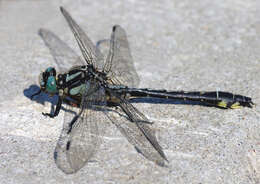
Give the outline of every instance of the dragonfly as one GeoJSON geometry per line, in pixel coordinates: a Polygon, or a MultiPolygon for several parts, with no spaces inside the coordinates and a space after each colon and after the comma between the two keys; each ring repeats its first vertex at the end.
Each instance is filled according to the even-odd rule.
{"type": "Polygon", "coordinates": [[[87,164],[98,150],[102,142],[105,131],[109,122],[113,123],[121,133],[136,149],[140,153],[149,160],[160,166],[167,166],[168,161],[166,156],[156,137],[155,131],[152,127],[153,123],[141,112],[131,104],[130,100],[134,98],[144,98],[148,97],[177,100],[184,100],[200,102],[203,105],[212,106],[227,109],[232,109],[242,107],[252,107],[253,103],[250,97],[219,91],[204,92],[198,91],[189,92],[185,91],[177,91],[159,90],[147,88],[137,88],[140,80],[135,69],[128,42],[125,30],[121,26],[117,25],[113,26],[111,37],[109,41],[110,45],[106,59],[103,55],[99,48],[95,46],[83,30],[63,7],[59,7],[71,30],[82,53],[83,59],[77,55],[74,51],[50,31],[44,29],[40,29],[39,33],[53,56],[58,66],[59,74],[54,67],[50,67],[40,74],[39,78],[40,90],[32,95],[31,99],[42,92],[49,94],[50,96],[57,95],[58,101],[54,111],[50,113],[43,113],[43,115],[53,118],[58,115],[63,105],[66,109],[64,117],[63,127],[54,152],[54,157],[57,167],[67,174],[75,173],[87,164]],[[125,115],[123,119],[112,115],[112,109],[118,109],[118,106],[125,115]]]}

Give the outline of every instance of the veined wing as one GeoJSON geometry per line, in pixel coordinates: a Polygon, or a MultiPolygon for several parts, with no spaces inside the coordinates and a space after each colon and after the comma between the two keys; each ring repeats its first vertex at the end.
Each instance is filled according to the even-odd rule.
{"type": "Polygon", "coordinates": [[[110,47],[108,56],[104,65],[103,71],[108,74],[117,85],[119,83],[130,87],[137,87],[139,84],[139,78],[137,73],[136,72],[131,54],[131,53],[125,30],[121,27],[118,25],[114,25],[113,28],[110,41],[110,47]]]}
{"type": "Polygon", "coordinates": [[[135,146],[135,148],[149,160],[150,160],[161,166],[166,166],[165,161],[168,161],[160,145],[159,144],[155,135],[155,131],[149,126],[152,126],[148,124],[149,120],[139,111],[131,104],[126,100],[117,96],[117,97],[120,101],[119,105],[128,116],[131,121],[125,120],[124,122],[120,122],[116,119],[112,119],[112,121],[123,135],[124,135],[131,144],[135,146]]]}
{"type": "Polygon", "coordinates": [[[75,21],[66,10],[62,7],[60,7],[60,9],[66,20],[71,30],[72,31],[77,42],[84,58],[87,64],[93,64],[94,66],[95,67],[100,66],[102,62],[103,65],[103,56],[101,53],[95,46],[82,29],[75,21]]]}
{"type": "Polygon", "coordinates": [[[55,35],[54,33],[46,29],[40,29],[39,32],[39,34],[43,40],[45,44],[49,49],[58,67],[60,73],[63,73],[68,71],[71,67],[81,65],[85,65],[85,63],[69,46],[55,35]]]}
{"type": "Polygon", "coordinates": [[[99,146],[102,141],[103,134],[106,129],[106,126],[109,121],[106,116],[104,112],[106,109],[106,104],[105,93],[104,89],[96,84],[92,81],[89,81],[86,89],[87,93],[82,99],[81,108],[73,107],[69,105],[67,106],[68,110],[65,114],[64,123],[63,128],[55,149],[54,156],[56,165],[64,172],[68,174],[75,173],[85,165],[96,152],[99,146]]]}

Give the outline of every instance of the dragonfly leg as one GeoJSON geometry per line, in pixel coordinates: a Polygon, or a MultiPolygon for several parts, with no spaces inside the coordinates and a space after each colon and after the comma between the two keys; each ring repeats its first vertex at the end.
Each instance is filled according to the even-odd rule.
{"type": "Polygon", "coordinates": [[[62,102],[61,96],[60,98],[59,96],[58,102],[56,106],[55,110],[53,114],[49,113],[45,113],[43,112],[41,113],[45,116],[50,116],[48,117],[52,118],[56,117],[59,113],[61,108],[62,102]]]}

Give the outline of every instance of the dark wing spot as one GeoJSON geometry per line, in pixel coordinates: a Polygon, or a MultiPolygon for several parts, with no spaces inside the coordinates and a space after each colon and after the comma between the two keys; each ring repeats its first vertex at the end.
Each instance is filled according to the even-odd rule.
{"type": "Polygon", "coordinates": [[[137,152],[142,154],[141,150],[137,147],[135,145],[135,148],[137,152]]]}
{"type": "Polygon", "coordinates": [[[68,141],[66,146],[66,150],[69,150],[70,148],[70,143],[72,142],[68,141]]]}
{"type": "Polygon", "coordinates": [[[112,31],[115,32],[117,26],[113,26],[112,31]]]}
{"type": "Polygon", "coordinates": [[[58,156],[58,154],[55,150],[54,155],[54,159],[56,160],[58,156]]]}

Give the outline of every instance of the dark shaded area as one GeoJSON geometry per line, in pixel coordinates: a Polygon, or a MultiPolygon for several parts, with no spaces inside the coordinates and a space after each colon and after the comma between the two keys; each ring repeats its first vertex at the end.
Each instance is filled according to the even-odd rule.
{"type": "Polygon", "coordinates": [[[40,87],[36,85],[30,85],[29,88],[25,89],[24,90],[23,92],[25,97],[26,97],[32,100],[33,101],[34,101],[43,105],[44,105],[46,101],[47,102],[51,103],[52,105],[56,105],[58,100],[58,96],[56,95],[55,95],[51,97],[47,94],[43,92],[42,92],[38,95],[37,95],[32,98],[31,97],[40,90],[40,87]]]}
{"type": "MultiPolygon", "coordinates": [[[[43,92],[42,92],[37,95],[36,96],[35,94],[39,92],[40,89],[39,86],[35,85],[31,85],[31,86],[23,91],[25,97],[29,98],[29,99],[38,103],[42,105],[45,105],[45,102],[47,102],[51,103],[51,108],[50,113],[53,114],[55,110],[55,105],[57,104],[58,100],[58,96],[56,95],[52,96],[52,97],[47,94],[43,92]],[[34,94],[35,96],[33,96],[34,94]]],[[[63,107],[62,109],[64,110],[63,107]]],[[[43,113],[45,113],[44,111],[43,113]]]]}
{"type": "MultiPolygon", "coordinates": [[[[58,103],[58,95],[50,96],[42,91],[39,95],[37,95],[32,98],[31,97],[40,90],[39,86],[35,85],[31,85],[31,86],[23,91],[25,97],[29,98],[29,99],[38,103],[42,105],[45,105],[45,102],[47,102],[51,103],[51,108],[50,113],[54,113],[56,104],[58,103]]],[[[76,112],[70,110],[63,107],[60,108],[66,112],[73,113],[76,115],[76,112]]],[[[66,103],[70,100],[64,100],[64,103],[67,104],[69,103],[66,103]]]]}

